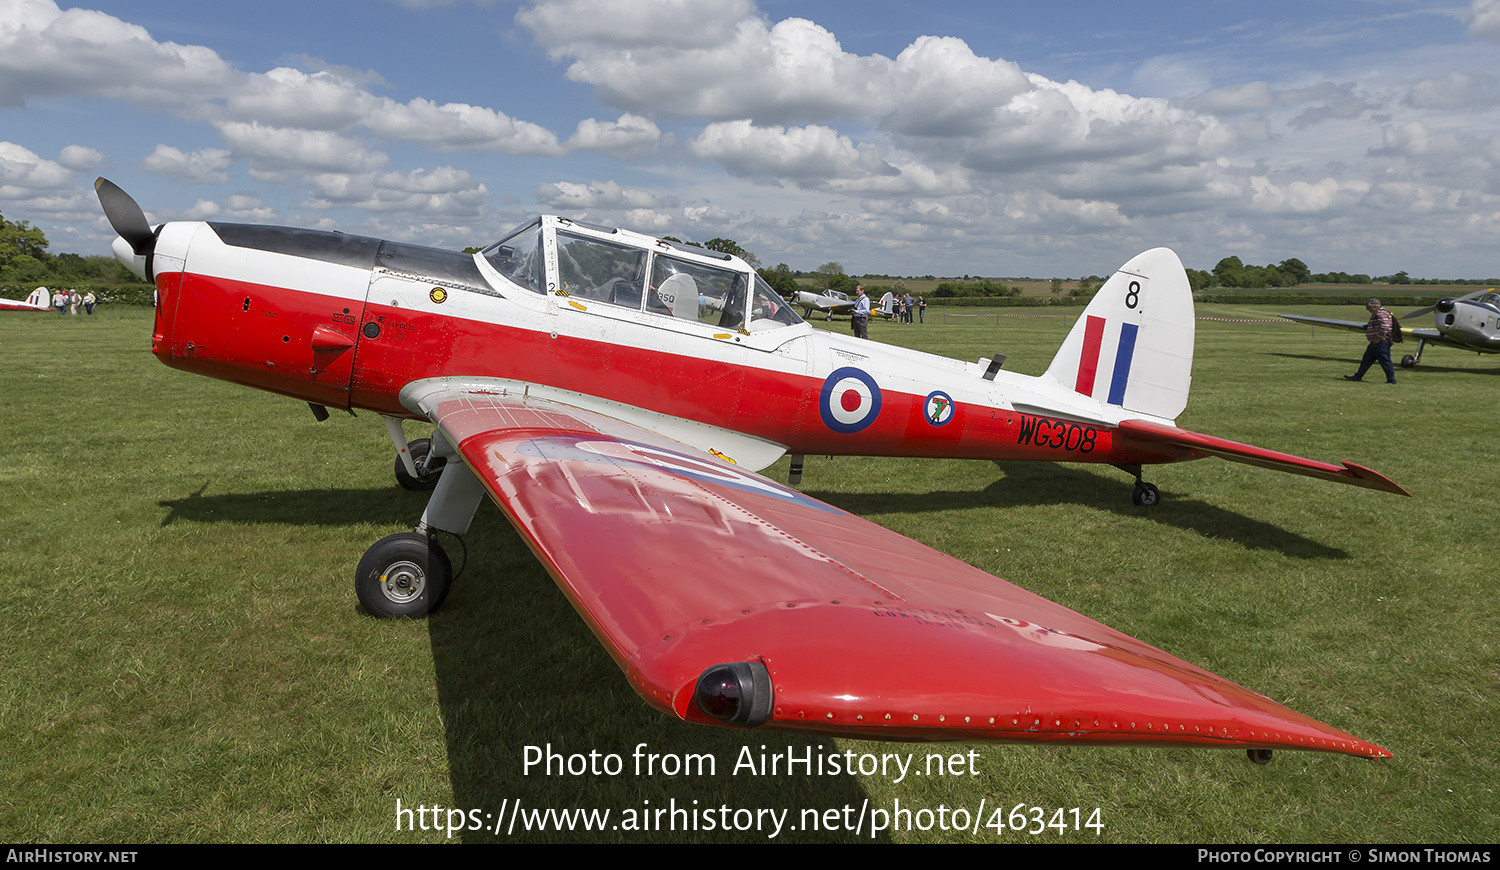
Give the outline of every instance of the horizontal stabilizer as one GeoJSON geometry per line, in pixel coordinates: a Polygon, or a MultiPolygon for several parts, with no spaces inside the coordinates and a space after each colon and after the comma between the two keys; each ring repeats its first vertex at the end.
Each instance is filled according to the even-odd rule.
{"type": "Polygon", "coordinates": [[[1174,446],[1240,463],[1409,496],[1409,492],[1378,472],[1350,462],[1334,465],[1177,428],[1140,420],[1127,420],[1119,424],[1119,431],[1132,440],[1149,444],[1174,446]]]}

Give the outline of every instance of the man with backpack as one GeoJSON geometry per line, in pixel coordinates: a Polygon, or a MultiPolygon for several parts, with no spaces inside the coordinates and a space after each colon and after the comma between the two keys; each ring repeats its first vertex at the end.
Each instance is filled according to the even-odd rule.
{"type": "Polygon", "coordinates": [[[1372,298],[1366,301],[1366,309],[1372,314],[1365,328],[1368,343],[1359,368],[1353,376],[1345,375],[1344,379],[1351,381],[1360,381],[1372,364],[1378,362],[1386,375],[1387,383],[1393,385],[1397,383],[1390,353],[1390,349],[1396,329],[1396,321],[1392,314],[1381,306],[1378,299],[1372,298]]]}

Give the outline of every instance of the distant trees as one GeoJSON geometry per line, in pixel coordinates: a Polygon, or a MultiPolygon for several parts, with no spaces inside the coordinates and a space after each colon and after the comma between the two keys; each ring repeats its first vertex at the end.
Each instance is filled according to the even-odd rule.
{"type": "Polygon", "coordinates": [[[112,257],[100,255],[81,256],[71,253],[53,255],[48,251],[49,243],[42,231],[25,221],[9,221],[0,213],[0,283],[32,287],[43,284],[69,286],[103,284],[142,283],[140,279],[112,257]]]}
{"type": "Polygon", "coordinates": [[[835,290],[847,293],[852,293],[857,285],[856,281],[845,273],[844,267],[836,261],[830,261],[819,266],[816,271],[818,281],[824,290],[835,290]]]}
{"type": "Polygon", "coordinates": [[[703,247],[720,253],[729,254],[740,258],[753,267],[759,267],[760,263],[758,258],[752,253],[744,249],[734,240],[725,238],[715,238],[704,243],[703,247]]]}
{"type": "Polygon", "coordinates": [[[789,297],[796,293],[800,288],[793,272],[787,264],[781,263],[772,269],[757,269],[757,273],[771,288],[784,297],[789,297]]]}
{"type": "MultiPolygon", "coordinates": [[[[1311,280],[1312,276],[1307,266],[1300,259],[1292,258],[1275,265],[1257,266],[1244,264],[1237,256],[1221,259],[1212,271],[1211,282],[1204,286],[1217,286],[1234,288],[1263,287],[1291,287],[1311,280]]],[[[1191,273],[1188,280],[1195,290],[1202,288],[1195,286],[1191,273]]]]}
{"type": "Polygon", "coordinates": [[[1001,282],[989,278],[978,281],[945,281],[938,284],[931,295],[940,298],[990,296],[999,297],[1018,296],[1022,293],[1020,287],[1010,287],[1001,282]]]}

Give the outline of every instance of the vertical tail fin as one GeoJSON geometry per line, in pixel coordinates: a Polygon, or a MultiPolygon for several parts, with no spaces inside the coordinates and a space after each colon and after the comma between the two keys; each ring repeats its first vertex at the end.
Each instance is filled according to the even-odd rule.
{"type": "Polygon", "coordinates": [[[1110,277],[1084,311],[1044,375],[1076,393],[1135,412],[1171,420],[1185,408],[1190,387],[1195,327],[1191,291],[1179,258],[1168,248],[1154,248],[1133,258],[1110,277]]]}

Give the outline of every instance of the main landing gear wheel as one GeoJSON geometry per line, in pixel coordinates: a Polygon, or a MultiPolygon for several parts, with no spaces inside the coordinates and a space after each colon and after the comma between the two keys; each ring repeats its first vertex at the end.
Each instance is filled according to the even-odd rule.
{"type": "Polygon", "coordinates": [[[1267,749],[1248,749],[1247,753],[1249,760],[1258,765],[1268,765],[1272,760],[1273,754],[1273,750],[1267,749]]]}
{"type": "Polygon", "coordinates": [[[452,576],[451,562],[437,541],[419,533],[398,533],[383,538],[371,547],[361,559],[356,572],[356,594],[361,604],[370,614],[379,618],[419,618],[437,610],[446,598],[452,576]]]}
{"type": "Polygon", "coordinates": [[[395,463],[395,475],[402,488],[414,491],[430,491],[434,489],[446,463],[446,459],[430,456],[431,448],[431,440],[424,438],[411,441],[408,445],[408,452],[419,473],[417,477],[412,477],[399,457],[395,463]]]}
{"type": "Polygon", "coordinates": [[[1161,497],[1159,489],[1150,483],[1139,481],[1135,485],[1132,495],[1132,501],[1137,506],[1152,507],[1158,504],[1161,497]]]}
{"type": "Polygon", "coordinates": [[[1414,356],[1410,354],[1403,356],[1400,361],[1400,366],[1403,368],[1412,368],[1416,365],[1416,360],[1414,356]]]}

